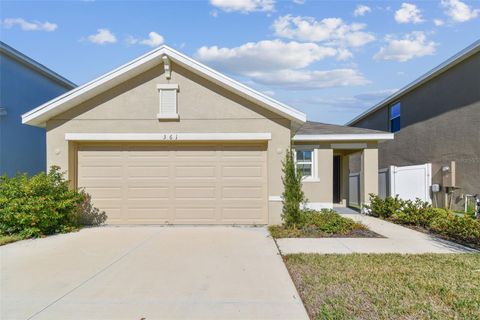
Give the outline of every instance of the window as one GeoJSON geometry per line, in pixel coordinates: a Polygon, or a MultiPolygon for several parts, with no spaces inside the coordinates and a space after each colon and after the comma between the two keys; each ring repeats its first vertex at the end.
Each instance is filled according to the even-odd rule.
{"type": "Polygon", "coordinates": [[[178,84],[162,84],[157,86],[159,93],[159,112],[157,115],[158,119],[179,119],[177,108],[177,98],[178,84]]]}
{"type": "Polygon", "coordinates": [[[299,171],[304,178],[313,178],[314,176],[314,150],[312,149],[303,149],[299,150],[295,150],[295,162],[297,170],[298,171],[299,171]]]}
{"type": "Polygon", "coordinates": [[[400,107],[401,109],[400,102],[399,102],[396,103],[390,106],[389,118],[390,130],[392,133],[397,132],[400,130],[400,107]]]}

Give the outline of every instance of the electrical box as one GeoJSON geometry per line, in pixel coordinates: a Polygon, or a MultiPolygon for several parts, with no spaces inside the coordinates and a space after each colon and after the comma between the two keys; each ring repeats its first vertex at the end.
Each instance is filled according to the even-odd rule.
{"type": "Polygon", "coordinates": [[[434,193],[440,192],[441,188],[440,184],[432,184],[431,187],[431,191],[434,193]]]}

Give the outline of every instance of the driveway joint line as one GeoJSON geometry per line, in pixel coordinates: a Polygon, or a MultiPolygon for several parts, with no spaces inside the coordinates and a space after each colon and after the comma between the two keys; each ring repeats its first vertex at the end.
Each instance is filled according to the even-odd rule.
{"type": "Polygon", "coordinates": [[[153,234],[149,237],[143,240],[139,243],[117,258],[103,268],[86,279],[53,301],[38,311],[26,318],[26,320],[30,320],[37,316],[41,313],[55,304],[78,289],[86,284],[110,268],[124,258],[144,245],[160,232],[160,229],[153,234]]]}

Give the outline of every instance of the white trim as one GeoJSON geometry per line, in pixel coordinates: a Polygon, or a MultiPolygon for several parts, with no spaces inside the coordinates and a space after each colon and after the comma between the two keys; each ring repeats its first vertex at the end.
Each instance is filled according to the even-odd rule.
{"type": "Polygon", "coordinates": [[[274,202],[281,202],[283,200],[281,196],[269,196],[269,201],[274,202]]]}
{"type": "Polygon", "coordinates": [[[350,126],[374,112],[389,105],[396,100],[399,100],[402,96],[434,78],[480,51],[480,40],[478,40],[455,55],[429,71],[393,94],[364,112],[354,118],[344,125],[350,126]]]}
{"type": "Polygon", "coordinates": [[[271,140],[271,133],[65,133],[65,140],[70,141],[258,141],[271,140]]]}
{"type": "Polygon", "coordinates": [[[231,91],[271,111],[296,122],[304,123],[306,120],[306,115],[302,112],[275,100],[240,83],[192,59],[165,45],[151,51],[144,55],[127,63],[116,69],[43,104],[36,108],[22,115],[22,123],[37,126],[44,127],[47,120],[121,83],[141,73],[162,63],[163,56],[168,56],[168,58],[178,64],[226,89],[231,91]]]}
{"type": "Polygon", "coordinates": [[[318,163],[317,158],[318,160],[317,148],[316,148],[312,146],[302,145],[298,145],[293,147],[294,155],[294,160],[295,168],[297,167],[297,163],[296,152],[297,150],[312,151],[312,156],[311,161],[300,161],[302,162],[300,163],[310,164],[310,162],[311,162],[311,176],[307,176],[303,177],[302,182],[316,182],[320,181],[319,177],[318,176],[318,163]]]}
{"type": "Polygon", "coordinates": [[[179,85],[177,84],[157,84],[156,88],[159,90],[177,90],[179,89],[179,85]]]}
{"type": "Polygon", "coordinates": [[[177,120],[179,119],[179,115],[177,114],[164,114],[158,113],[157,115],[157,119],[164,120],[177,120]]]}
{"type": "Polygon", "coordinates": [[[326,134],[304,135],[296,135],[291,139],[294,141],[351,141],[364,140],[362,141],[371,140],[390,140],[394,139],[394,133],[378,133],[376,134],[326,134]]]}
{"type": "Polygon", "coordinates": [[[365,143],[333,143],[335,144],[331,144],[331,148],[334,149],[340,150],[359,149],[363,149],[367,148],[367,144],[365,143]]]}
{"type": "Polygon", "coordinates": [[[333,203],[331,202],[308,202],[305,207],[309,209],[315,210],[328,209],[333,209],[333,203]]]}

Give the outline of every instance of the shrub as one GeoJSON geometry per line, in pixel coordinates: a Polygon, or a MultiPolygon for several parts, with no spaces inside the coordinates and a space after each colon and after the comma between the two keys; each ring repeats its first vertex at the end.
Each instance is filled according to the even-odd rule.
{"type": "Polygon", "coordinates": [[[377,217],[384,218],[389,218],[394,214],[399,212],[402,207],[403,201],[396,196],[395,198],[391,197],[387,197],[385,200],[376,195],[370,193],[370,204],[365,206],[370,215],[377,217]]]}
{"type": "Polygon", "coordinates": [[[438,208],[434,208],[429,204],[418,199],[414,201],[388,197],[384,200],[375,195],[371,195],[371,205],[368,206],[372,215],[390,220],[397,223],[421,227],[435,233],[448,237],[453,240],[457,240],[475,245],[480,245],[480,221],[466,214],[462,215],[458,215],[449,210],[438,208]]]}
{"type": "Polygon", "coordinates": [[[282,169],[283,175],[282,180],[284,187],[283,197],[282,220],[285,226],[289,227],[302,224],[302,212],[301,208],[306,202],[304,193],[302,190],[302,175],[297,172],[293,157],[293,153],[291,149],[287,149],[286,152],[285,158],[282,164],[282,169]]]}
{"type": "Polygon", "coordinates": [[[87,222],[93,223],[104,222],[104,215],[90,205],[90,197],[85,193],[69,189],[68,181],[64,179],[64,174],[59,171],[59,167],[53,166],[48,173],[42,173],[29,177],[25,174],[19,174],[10,178],[6,176],[0,177],[0,235],[17,235],[23,238],[34,237],[75,230],[80,223],[87,222]]]}
{"type": "Polygon", "coordinates": [[[90,226],[101,225],[106,221],[107,217],[105,211],[101,211],[97,208],[92,205],[91,200],[91,196],[83,190],[81,192],[82,198],[82,202],[80,202],[77,208],[76,215],[76,221],[78,225],[90,226]]]}
{"type": "Polygon", "coordinates": [[[304,228],[313,228],[319,231],[329,234],[345,234],[355,229],[366,229],[362,224],[357,223],[351,219],[345,218],[341,216],[333,210],[329,209],[323,209],[319,211],[308,210],[303,212],[304,218],[304,228]]]}
{"type": "Polygon", "coordinates": [[[480,245],[480,223],[478,220],[474,219],[467,215],[459,216],[454,214],[450,214],[444,217],[433,219],[431,224],[430,229],[436,233],[469,243],[477,245],[480,245]]]}

